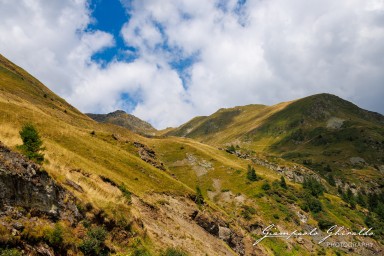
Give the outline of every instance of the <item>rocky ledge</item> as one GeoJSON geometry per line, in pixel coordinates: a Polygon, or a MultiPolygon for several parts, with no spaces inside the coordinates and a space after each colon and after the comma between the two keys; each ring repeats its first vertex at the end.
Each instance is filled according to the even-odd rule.
{"type": "Polygon", "coordinates": [[[73,197],[63,188],[56,183],[41,167],[25,158],[21,155],[12,151],[6,147],[0,142],[0,211],[4,211],[9,207],[21,207],[37,215],[43,215],[55,219],[65,219],[73,223],[80,215],[75,205],[73,197]]]}

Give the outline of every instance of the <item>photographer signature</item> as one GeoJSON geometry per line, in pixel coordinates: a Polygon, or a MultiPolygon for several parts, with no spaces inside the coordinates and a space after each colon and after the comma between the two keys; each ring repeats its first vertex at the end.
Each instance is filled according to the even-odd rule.
{"type": "MultiPolygon", "coordinates": [[[[314,236],[318,236],[320,235],[317,228],[315,228],[310,231],[301,231],[295,230],[292,232],[284,232],[278,231],[275,224],[271,224],[262,231],[263,237],[255,241],[253,245],[256,245],[266,238],[284,238],[287,240],[293,237],[314,236]]],[[[329,238],[335,236],[373,236],[374,234],[372,228],[366,229],[368,228],[363,228],[358,232],[352,231],[344,226],[340,226],[334,225],[328,229],[325,236],[317,243],[321,244],[329,238]]]]}

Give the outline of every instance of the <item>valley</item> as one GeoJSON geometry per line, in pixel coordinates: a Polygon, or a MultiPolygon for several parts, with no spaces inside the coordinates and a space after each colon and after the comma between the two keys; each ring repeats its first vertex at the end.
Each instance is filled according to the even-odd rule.
{"type": "MultiPolygon", "coordinates": [[[[54,218],[47,213],[54,203],[49,201],[42,209],[4,197],[0,209],[0,253],[13,252],[20,254],[35,253],[42,255],[379,255],[383,253],[384,217],[383,187],[384,183],[384,119],[382,115],[364,110],[336,96],[321,94],[273,106],[251,105],[220,110],[208,117],[197,117],[177,128],[157,131],[149,124],[125,113],[117,112],[103,116],[81,113],[21,68],[0,56],[0,139],[3,149],[0,159],[0,182],[11,191],[13,184],[4,181],[21,171],[26,174],[34,164],[23,156],[18,146],[22,144],[19,132],[25,124],[32,124],[40,134],[44,147],[44,162],[34,169],[47,174],[63,193],[63,204],[71,204],[73,222],[59,215],[54,218]],[[365,227],[374,229],[374,236],[330,237],[329,242],[358,242],[372,245],[352,248],[327,246],[318,242],[333,225],[356,231],[365,227]],[[261,238],[263,230],[271,224],[275,224],[279,231],[309,231],[315,228],[319,233],[318,237],[269,238],[254,245],[255,241],[261,238]],[[24,228],[14,228],[19,222],[24,228]]],[[[32,179],[25,179],[27,185],[33,187],[32,179]]]]}

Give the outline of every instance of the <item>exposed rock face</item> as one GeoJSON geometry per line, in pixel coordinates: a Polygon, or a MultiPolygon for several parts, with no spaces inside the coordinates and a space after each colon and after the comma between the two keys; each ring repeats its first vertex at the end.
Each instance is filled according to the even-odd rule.
{"type": "Polygon", "coordinates": [[[281,166],[275,163],[269,162],[268,160],[262,159],[250,154],[242,152],[238,150],[233,151],[222,149],[224,148],[219,148],[219,150],[224,150],[229,153],[235,155],[240,158],[245,159],[249,159],[254,163],[258,165],[263,166],[273,171],[280,173],[290,180],[299,183],[303,183],[305,177],[310,176],[316,179],[316,180],[320,181],[320,176],[315,173],[309,169],[302,166],[297,165],[291,166],[293,167],[287,166],[281,166]]]}
{"type": "Polygon", "coordinates": [[[154,151],[143,144],[138,142],[134,142],[134,146],[138,148],[138,152],[141,159],[146,162],[159,169],[164,171],[165,169],[165,168],[164,164],[157,159],[155,151],[154,151]]]}
{"type": "Polygon", "coordinates": [[[219,218],[215,218],[206,214],[202,213],[203,214],[194,214],[194,216],[190,216],[196,221],[196,223],[208,232],[214,236],[219,238],[227,243],[234,251],[240,255],[245,255],[245,250],[242,236],[233,230],[228,227],[229,225],[219,218]]]}
{"type": "Polygon", "coordinates": [[[45,215],[55,219],[65,219],[73,223],[80,215],[74,203],[74,198],[60,186],[55,183],[46,172],[37,165],[32,162],[27,160],[20,154],[12,152],[0,142],[0,211],[4,210],[8,207],[22,207],[38,215],[45,215]]]}

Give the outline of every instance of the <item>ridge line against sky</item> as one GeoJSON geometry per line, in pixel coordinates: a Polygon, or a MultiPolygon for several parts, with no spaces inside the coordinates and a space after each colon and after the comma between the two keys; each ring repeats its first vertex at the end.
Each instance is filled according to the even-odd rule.
{"type": "Polygon", "coordinates": [[[380,0],[316,0],[312,1],[300,0],[211,0],[161,0],[51,0],[0,0],[0,53],[25,69],[57,93],[83,112],[106,113],[122,109],[160,128],[179,125],[198,115],[208,115],[220,108],[259,103],[269,105],[324,92],[335,94],[369,110],[384,113],[384,1],[380,0]]]}

